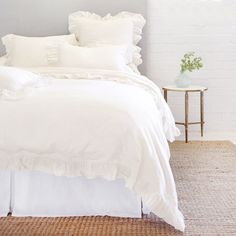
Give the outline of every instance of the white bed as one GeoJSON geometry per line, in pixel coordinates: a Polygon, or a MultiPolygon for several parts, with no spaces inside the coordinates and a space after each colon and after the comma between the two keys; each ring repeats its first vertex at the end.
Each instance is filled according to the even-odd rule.
{"type": "MultiPolygon", "coordinates": [[[[170,155],[167,140],[173,141],[178,132],[171,113],[158,88],[147,78],[131,73],[112,71],[65,68],[39,68],[41,69],[29,69],[45,78],[45,82],[43,86],[26,93],[24,97],[20,96],[18,100],[15,96],[13,101],[4,96],[0,103],[0,122],[1,126],[0,141],[0,169],[4,170],[29,171],[42,171],[57,176],[75,177],[80,176],[90,179],[102,178],[108,181],[115,181],[114,189],[108,189],[109,182],[91,182],[92,186],[98,186],[91,195],[95,195],[100,206],[105,203],[100,200],[106,195],[105,205],[109,208],[99,212],[103,215],[111,215],[141,217],[140,204],[140,197],[149,209],[177,228],[183,230],[183,218],[178,209],[177,198],[174,181],[169,164],[170,155]],[[117,202],[113,198],[115,191],[119,192],[117,202]],[[98,187],[102,191],[102,195],[95,193],[98,187]],[[124,179],[125,184],[119,181],[124,179]],[[109,198],[111,204],[107,204],[109,198]]],[[[94,207],[86,208],[87,212],[78,204],[78,208],[74,207],[76,196],[83,192],[82,199],[87,198],[89,194],[82,187],[88,184],[85,179],[72,179],[72,185],[80,186],[83,191],[74,190],[68,186],[65,195],[58,193],[69,180],[64,178],[60,180],[55,177],[48,177],[40,174],[12,172],[11,177],[11,206],[5,205],[4,209],[10,208],[13,214],[18,216],[31,215],[92,215],[98,212],[94,207]],[[49,187],[49,182],[53,183],[53,189],[55,180],[60,185],[49,197],[41,198],[36,190],[40,188],[42,196],[49,187]],[[49,204],[54,196],[60,196],[54,205],[49,204]],[[65,199],[71,203],[61,211],[61,206],[65,205],[65,199]],[[38,185],[42,177],[42,187],[38,185]],[[76,194],[70,194],[71,189],[76,194]],[[70,195],[69,199],[64,197],[70,195]]],[[[10,201],[6,199],[6,203],[10,201]]],[[[86,206],[82,201],[82,205],[86,206]]]]}
{"type": "MultiPolygon", "coordinates": [[[[6,65],[21,67],[30,66],[23,71],[8,67],[0,67],[0,216],[5,216],[10,212],[15,216],[73,216],[104,215],[124,217],[141,217],[143,213],[153,212],[177,229],[184,231],[184,219],[178,208],[178,202],[174,180],[169,162],[170,155],[168,140],[173,142],[179,133],[170,110],[157,86],[144,76],[139,75],[137,67],[142,62],[140,52],[137,45],[141,38],[142,29],[145,21],[141,15],[123,12],[113,18],[110,14],[103,18],[97,15],[86,12],[77,12],[69,16],[69,29],[72,35],[56,36],[61,40],[56,43],[55,39],[29,38],[13,35],[2,38],[7,50],[7,60],[0,59],[6,65]],[[127,33],[119,33],[121,40],[116,44],[118,37],[109,32],[117,27],[111,27],[116,22],[120,27],[120,32],[126,29],[127,33]],[[109,30],[102,30],[100,42],[95,42],[99,33],[99,25],[109,30]],[[86,22],[81,32],[77,30],[78,16],[81,23],[86,22]],[[97,25],[96,30],[85,32],[89,23],[92,28],[97,25]],[[85,45],[77,45],[76,40],[80,37],[85,45]],[[125,28],[127,21],[122,18],[129,19],[130,27],[125,28]],[[107,42],[104,35],[112,42],[107,42]],[[89,33],[98,30],[96,34],[89,33]],[[31,50],[26,49],[30,46],[31,50]]],[[[126,1],[122,1],[117,10],[124,7],[126,1]]],[[[138,9],[146,9],[146,3],[144,8],[137,6],[138,9]]],[[[129,2],[129,8],[134,4],[129,2]]],[[[109,0],[108,7],[112,4],[109,0]]]]}

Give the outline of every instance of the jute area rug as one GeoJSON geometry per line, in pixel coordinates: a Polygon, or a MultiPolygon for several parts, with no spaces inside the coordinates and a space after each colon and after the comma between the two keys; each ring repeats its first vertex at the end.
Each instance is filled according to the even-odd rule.
{"type": "Polygon", "coordinates": [[[191,142],[188,144],[181,142],[176,142],[171,145],[172,158],[171,163],[175,178],[179,197],[180,207],[185,217],[186,226],[186,230],[184,234],[175,230],[170,226],[158,218],[152,215],[146,216],[142,219],[134,219],[103,217],[82,217],[60,218],[21,218],[9,217],[0,219],[0,236],[6,236],[10,235],[19,236],[26,236],[41,235],[45,236],[56,235],[70,236],[74,235],[93,236],[156,236],[160,235],[165,236],[194,235],[221,236],[225,235],[230,236],[236,235],[236,146],[229,142],[217,142],[191,142]]]}

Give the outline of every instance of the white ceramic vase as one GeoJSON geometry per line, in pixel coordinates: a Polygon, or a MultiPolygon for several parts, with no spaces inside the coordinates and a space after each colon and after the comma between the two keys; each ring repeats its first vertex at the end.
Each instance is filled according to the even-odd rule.
{"type": "Polygon", "coordinates": [[[182,88],[187,88],[191,86],[191,79],[187,74],[186,72],[182,72],[184,73],[180,73],[180,75],[176,78],[175,83],[177,87],[182,88]]]}

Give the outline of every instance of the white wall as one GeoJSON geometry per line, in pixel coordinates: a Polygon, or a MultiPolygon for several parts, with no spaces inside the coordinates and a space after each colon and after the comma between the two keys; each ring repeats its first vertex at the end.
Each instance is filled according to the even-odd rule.
{"type": "MultiPolygon", "coordinates": [[[[205,85],[210,88],[206,95],[206,105],[205,110],[206,122],[206,132],[223,132],[236,131],[236,0],[149,0],[149,30],[149,41],[148,76],[157,83],[160,87],[172,83],[179,72],[179,62],[184,53],[190,51],[194,51],[203,58],[205,67],[200,71],[195,72],[191,75],[195,84],[205,85]]],[[[183,113],[183,97],[180,93],[172,96],[168,99],[176,119],[180,120],[184,118],[183,113]]],[[[196,96],[191,96],[190,118],[194,121],[199,119],[199,98],[196,96]]],[[[199,127],[192,126],[191,130],[199,130],[199,127]]]]}

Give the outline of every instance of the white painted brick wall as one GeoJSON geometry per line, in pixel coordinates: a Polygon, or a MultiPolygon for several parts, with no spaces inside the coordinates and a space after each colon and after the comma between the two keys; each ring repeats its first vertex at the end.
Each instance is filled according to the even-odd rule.
{"type": "MultiPolygon", "coordinates": [[[[194,51],[203,58],[205,67],[200,71],[192,73],[193,83],[207,86],[210,90],[206,93],[205,104],[206,132],[223,132],[236,131],[236,0],[148,0],[149,8],[148,18],[149,45],[148,68],[148,77],[154,81],[160,87],[168,84],[172,84],[180,69],[179,66],[183,54],[189,51],[194,51]]],[[[184,96],[180,94],[172,94],[169,99],[169,103],[176,119],[183,120],[184,104],[184,96]]],[[[196,95],[191,95],[190,102],[190,118],[194,121],[199,119],[199,97],[196,95]]],[[[191,130],[199,130],[199,127],[192,126],[191,130]]]]}

